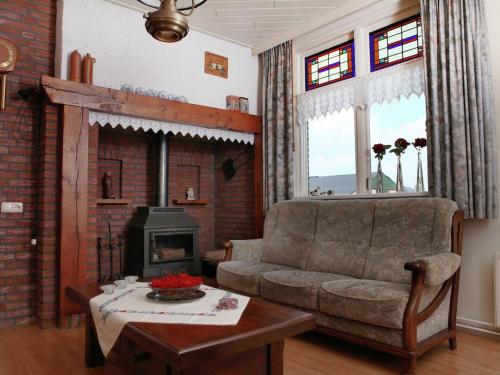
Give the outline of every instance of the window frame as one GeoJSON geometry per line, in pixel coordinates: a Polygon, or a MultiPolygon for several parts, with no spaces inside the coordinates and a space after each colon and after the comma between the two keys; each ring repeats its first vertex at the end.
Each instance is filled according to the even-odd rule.
{"type": "MultiPolygon", "coordinates": [[[[398,61],[390,62],[386,64],[377,66],[374,60],[375,54],[373,47],[373,40],[376,34],[388,29],[394,28],[399,26],[403,26],[413,20],[418,19],[420,23],[420,25],[417,24],[417,27],[421,27],[421,17],[420,13],[414,15],[388,25],[373,31],[369,32],[370,54],[370,72],[374,72],[379,71],[392,66],[400,64],[417,59],[423,56],[423,48],[415,55],[408,57],[403,57],[403,59],[398,61]]],[[[417,50],[418,48],[418,32],[417,30],[417,50]]]]}
{"type": "MultiPolygon", "coordinates": [[[[304,74],[305,78],[304,82],[306,91],[310,91],[326,86],[339,82],[344,81],[356,77],[356,62],[355,57],[356,51],[355,42],[353,38],[342,43],[338,44],[326,49],[308,56],[304,58],[304,63],[305,67],[304,74]],[[309,86],[309,64],[308,60],[312,59],[319,55],[323,55],[330,51],[338,50],[349,45],[350,45],[352,57],[351,62],[352,66],[350,75],[342,76],[334,80],[320,83],[316,86],[309,86]]],[[[319,69],[318,72],[319,75],[319,69]]]]}
{"type": "MultiPolygon", "coordinates": [[[[306,79],[305,58],[353,39],[354,43],[355,78],[378,72],[371,72],[370,33],[415,16],[420,13],[420,7],[417,3],[402,11],[397,8],[390,10],[380,6],[378,19],[373,13],[367,12],[362,16],[354,17],[351,24],[358,25],[353,28],[347,25],[350,19],[345,19],[339,26],[336,21],[329,26],[333,37],[327,39],[318,35],[326,34],[325,29],[319,29],[317,33],[303,38],[294,44],[295,67],[294,72],[294,78],[295,96],[304,93],[306,79]],[[315,47],[305,47],[310,40],[315,47]]],[[[429,196],[428,192],[418,193],[382,193],[372,194],[371,183],[370,109],[355,107],[354,111],[356,150],[356,195],[346,195],[309,197],[308,149],[307,126],[298,127],[295,123],[294,148],[295,152],[294,165],[294,196],[303,199],[343,199],[423,196],[429,196]]],[[[321,90],[321,87],[309,91],[321,90]]],[[[330,84],[341,83],[341,80],[330,84]]],[[[418,57],[410,61],[423,58],[418,57]]]]}

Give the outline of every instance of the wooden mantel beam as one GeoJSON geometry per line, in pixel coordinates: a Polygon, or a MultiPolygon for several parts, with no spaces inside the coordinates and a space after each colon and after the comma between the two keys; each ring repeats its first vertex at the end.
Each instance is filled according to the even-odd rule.
{"type": "Polygon", "coordinates": [[[74,82],[42,75],[41,84],[51,103],[85,108],[94,111],[177,123],[257,134],[262,134],[262,118],[258,116],[210,107],[135,94],[113,89],[74,82]]]}

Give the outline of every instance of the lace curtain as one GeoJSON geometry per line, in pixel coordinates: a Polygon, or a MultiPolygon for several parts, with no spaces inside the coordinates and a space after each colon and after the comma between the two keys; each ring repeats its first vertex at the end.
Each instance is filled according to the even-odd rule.
{"type": "Polygon", "coordinates": [[[359,77],[353,78],[304,93],[297,97],[297,118],[299,127],[306,124],[308,120],[320,117],[334,112],[353,107],[367,107],[373,104],[409,96],[415,94],[419,96],[424,93],[424,66],[422,59],[401,64],[359,77]]]}
{"type": "Polygon", "coordinates": [[[151,130],[156,133],[161,130],[165,133],[171,132],[174,134],[178,134],[194,136],[198,136],[203,138],[212,139],[253,144],[254,142],[254,134],[212,128],[208,128],[192,125],[179,124],[134,117],[117,115],[95,112],[90,112],[89,117],[89,122],[91,126],[97,123],[103,127],[108,124],[114,128],[119,125],[124,128],[131,127],[136,131],[139,129],[146,131],[151,130]]]}

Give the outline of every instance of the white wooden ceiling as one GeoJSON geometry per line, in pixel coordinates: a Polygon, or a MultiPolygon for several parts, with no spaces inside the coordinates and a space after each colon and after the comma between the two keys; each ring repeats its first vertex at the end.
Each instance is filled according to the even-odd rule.
{"type": "MultiPolygon", "coordinates": [[[[190,26],[195,29],[251,47],[255,47],[277,36],[300,26],[323,15],[348,2],[350,0],[209,0],[197,9],[188,19],[190,26]]],[[[144,12],[149,12],[154,10],[143,5],[136,0],[107,0],[144,12]]],[[[192,0],[178,0],[178,6],[190,5],[192,0]]],[[[158,2],[158,0],[145,0],[150,3],[158,2]]],[[[142,22],[142,18],[138,17],[138,22],[142,22]]]]}

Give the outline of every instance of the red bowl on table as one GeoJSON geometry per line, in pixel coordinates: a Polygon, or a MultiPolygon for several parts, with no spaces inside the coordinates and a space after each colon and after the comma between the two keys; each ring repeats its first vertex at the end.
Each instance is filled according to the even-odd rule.
{"type": "Polygon", "coordinates": [[[153,279],[149,284],[152,290],[158,295],[163,295],[174,296],[179,297],[192,295],[194,291],[198,290],[203,281],[202,281],[201,277],[195,276],[191,276],[185,273],[181,273],[177,274],[167,275],[160,278],[153,279]]]}

